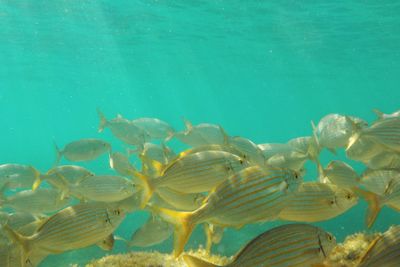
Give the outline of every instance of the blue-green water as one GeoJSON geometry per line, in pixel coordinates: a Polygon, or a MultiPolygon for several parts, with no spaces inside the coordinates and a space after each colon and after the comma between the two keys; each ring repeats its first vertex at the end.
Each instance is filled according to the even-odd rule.
{"type": "MultiPolygon", "coordinates": [[[[32,164],[42,171],[49,169],[54,161],[53,140],[62,145],[79,138],[98,137],[110,140],[118,149],[123,147],[109,132],[98,134],[96,107],[100,107],[110,118],[121,112],[126,118],[157,117],[170,123],[177,129],[183,129],[181,118],[186,117],[195,123],[206,122],[221,124],[230,135],[245,136],[257,143],[272,142],[284,142],[292,138],[311,134],[310,120],[317,121],[329,112],[353,115],[372,121],[375,117],[370,109],[377,108],[389,113],[400,108],[400,4],[396,1],[335,1],[331,4],[324,1],[197,1],[4,1],[0,3],[0,113],[1,117],[0,164],[11,162],[32,164]]],[[[348,234],[364,229],[365,203],[361,202],[349,212],[333,220],[319,224],[336,235],[340,241],[348,234]]],[[[215,251],[231,255],[248,240],[275,224],[267,223],[228,231],[215,251]]],[[[105,254],[96,247],[50,257],[41,266],[54,266],[55,261],[62,260],[62,266],[68,266],[68,262],[81,262],[105,254]]],[[[129,215],[117,232],[126,238],[145,221],[145,212],[140,212],[129,215]]],[[[385,230],[389,225],[400,223],[400,215],[385,208],[372,230],[385,230]]],[[[107,163],[107,157],[88,165],[95,170],[103,170],[107,163]]],[[[200,230],[191,239],[192,247],[204,241],[200,230]]],[[[171,251],[171,239],[165,244],[154,247],[162,251],[171,251]]],[[[310,163],[306,179],[315,179],[315,169],[310,163]]],[[[324,152],[323,163],[335,157],[324,152]]],[[[116,252],[124,251],[123,244],[117,244],[116,252]]]]}

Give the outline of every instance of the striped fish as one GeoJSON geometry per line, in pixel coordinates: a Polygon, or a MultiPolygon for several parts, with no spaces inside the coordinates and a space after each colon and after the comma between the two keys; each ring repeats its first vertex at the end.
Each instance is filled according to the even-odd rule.
{"type": "Polygon", "coordinates": [[[383,151],[383,147],[370,137],[368,136],[362,136],[360,137],[356,134],[350,138],[349,145],[346,149],[346,155],[348,158],[353,160],[366,162],[383,151]]]}
{"type": "Polygon", "coordinates": [[[11,196],[0,199],[0,206],[5,207],[11,208],[17,211],[30,213],[33,214],[39,214],[55,212],[64,207],[70,202],[70,199],[68,198],[61,199],[61,193],[58,189],[40,188],[34,191],[30,190],[26,190],[18,192],[11,196]]]}
{"type": "Polygon", "coordinates": [[[80,199],[97,201],[104,202],[113,202],[122,200],[131,196],[137,192],[136,185],[131,181],[121,176],[104,175],[100,176],[89,176],[80,181],[76,184],[70,186],[70,194],[80,199]]]}
{"type": "Polygon", "coordinates": [[[382,152],[376,155],[367,161],[364,162],[367,167],[371,169],[400,169],[400,152],[383,151],[382,152]]]}
{"type": "Polygon", "coordinates": [[[86,203],[69,207],[64,209],[50,217],[46,222],[42,224],[35,234],[28,236],[23,236],[11,229],[9,226],[5,225],[4,228],[15,242],[21,245],[23,252],[23,263],[29,262],[30,256],[45,253],[52,254],[61,253],[65,251],[82,248],[95,244],[103,240],[107,237],[117,228],[124,218],[124,213],[119,209],[111,208],[101,203],[86,203]]]}
{"type": "Polygon", "coordinates": [[[298,191],[294,193],[294,197],[292,201],[288,202],[279,215],[280,219],[285,220],[303,222],[311,222],[324,221],[335,217],[345,212],[356,204],[358,200],[358,198],[352,191],[340,188],[332,184],[325,184],[317,182],[307,182],[300,185],[300,186],[298,191]]]}
{"type": "Polygon", "coordinates": [[[336,160],[334,160],[329,163],[326,169],[321,170],[320,174],[322,175],[324,179],[327,179],[334,184],[340,187],[347,188],[352,188],[358,185],[360,178],[358,175],[351,166],[346,163],[342,161],[336,160]]]}
{"type": "MultiPolygon", "coordinates": [[[[42,181],[43,180],[62,191],[65,191],[69,184],[74,184],[83,179],[89,176],[94,176],[94,173],[80,166],[72,165],[61,165],[63,166],[58,166],[51,169],[45,174],[40,177],[42,181]]],[[[36,182],[32,189],[35,190],[39,186],[36,182]]]]}
{"type": "Polygon", "coordinates": [[[57,155],[56,161],[56,165],[58,164],[62,157],[70,161],[76,162],[87,161],[93,160],[97,158],[101,155],[110,151],[111,151],[111,145],[107,142],[100,139],[82,139],[75,141],[71,142],[66,145],[61,151],[55,143],[56,157],[57,155]]]}
{"type": "Polygon", "coordinates": [[[283,208],[297,189],[302,179],[296,172],[286,169],[268,169],[258,166],[253,166],[240,171],[221,183],[209,194],[200,208],[192,212],[179,212],[161,208],[152,207],[155,212],[159,212],[164,219],[175,225],[174,242],[175,256],[179,256],[183,249],[191,233],[196,225],[203,222],[207,222],[223,226],[234,226],[239,227],[249,223],[261,222],[276,219],[283,208]]]}
{"type": "Polygon", "coordinates": [[[389,230],[384,233],[379,235],[371,244],[365,254],[363,255],[358,264],[357,267],[374,267],[378,266],[385,267],[398,267],[400,263],[400,226],[391,226],[389,230]]]}
{"type": "Polygon", "coordinates": [[[140,173],[135,174],[145,183],[142,208],[151,197],[153,192],[156,191],[160,187],[167,187],[176,191],[184,193],[196,193],[207,192],[236,172],[248,166],[248,162],[238,156],[228,152],[222,151],[201,151],[203,152],[192,153],[179,157],[165,167],[161,168],[159,177],[155,178],[151,178],[140,173]]]}
{"type": "Polygon", "coordinates": [[[130,162],[128,156],[122,153],[118,152],[115,152],[110,154],[109,160],[109,164],[111,168],[121,175],[126,176],[132,176],[132,175],[136,169],[130,162]]]}
{"type": "Polygon", "coordinates": [[[191,211],[196,209],[200,207],[200,206],[203,202],[206,196],[201,193],[195,193],[187,194],[175,191],[166,187],[162,187],[157,190],[157,195],[165,202],[171,205],[176,209],[178,210],[191,211]]]}
{"type": "Polygon", "coordinates": [[[377,121],[368,128],[364,129],[360,132],[360,136],[367,136],[372,138],[378,143],[383,145],[389,149],[395,151],[400,152],[400,117],[393,117],[377,121]]]}
{"type": "Polygon", "coordinates": [[[34,183],[40,179],[40,173],[37,169],[33,167],[28,165],[14,164],[2,164],[0,167],[0,189],[4,184],[9,189],[14,189],[31,188],[34,183]]]}
{"type": "MultiPolygon", "coordinates": [[[[289,224],[277,227],[263,233],[252,240],[234,257],[233,261],[225,266],[228,267],[241,267],[245,266],[258,267],[304,267],[316,265],[323,262],[336,244],[335,237],[320,228],[305,224],[289,224]]],[[[185,262],[191,267],[209,267],[218,266],[188,255],[184,255],[185,262]]]]}
{"type": "Polygon", "coordinates": [[[173,231],[171,225],[160,218],[151,215],[147,222],[134,232],[131,237],[131,240],[127,242],[130,247],[134,246],[135,247],[146,247],[161,243],[165,240],[170,237],[173,231]]]}

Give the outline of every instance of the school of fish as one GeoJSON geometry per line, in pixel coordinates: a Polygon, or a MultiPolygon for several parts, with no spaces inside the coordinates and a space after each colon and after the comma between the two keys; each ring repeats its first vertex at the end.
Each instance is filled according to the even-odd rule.
{"type": "MultiPolygon", "coordinates": [[[[370,123],[354,116],[335,114],[326,115],[317,124],[311,123],[310,135],[292,139],[285,143],[267,143],[257,144],[245,137],[229,135],[222,126],[206,123],[194,125],[184,118],[185,130],[177,131],[166,122],[156,118],[126,119],[121,114],[110,120],[98,108],[99,132],[108,131],[126,147],[126,151],[114,151],[111,143],[98,138],[86,138],[70,142],[61,148],[55,144],[56,157],[54,166],[43,172],[30,165],[6,163],[0,165],[0,266],[11,267],[40,266],[40,262],[48,256],[95,245],[105,250],[112,250],[115,241],[120,240],[130,247],[146,247],[163,242],[173,234],[173,255],[184,259],[188,266],[195,267],[217,266],[184,253],[185,246],[197,225],[202,225],[206,238],[205,248],[210,252],[213,244],[220,243],[225,228],[240,228],[246,225],[278,220],[288,222],[280,226],[270,229],[243,245],[227,266],[271,267],[292,266],[329,266],[324,262],[336,243],[335,236],[309,223],[329,220],[348,211],[362,199],[368,203],[365,221],[366,227],[372,227],[383,205],[400,212],[400,110],[388,115],[374,109],[377,119],[370,123]],[[144,209],[152,215],[128,240],[113,234],[127,214],[144,209]],[[320,154],[326,148],[334,156],[341,149],[349,160],[361,162],[366,169],[359,175],[348,162],[333,159],[324,167],[320,160],[320,154]],[[96,173],[80,165],[80,162],[93,161],[106,154],[109,159],[107,163],[114,173],[96,173]],[[304,181],[306,162],[312,162],[318,171],[318,177],[304,181]],[[172,149],[172,141],[187,147],[180,151],[172,149]]],[[[379,235],[361,259],[357,266],[400,266],[400,226],[393,226],[385,234],[379,235]]]]}

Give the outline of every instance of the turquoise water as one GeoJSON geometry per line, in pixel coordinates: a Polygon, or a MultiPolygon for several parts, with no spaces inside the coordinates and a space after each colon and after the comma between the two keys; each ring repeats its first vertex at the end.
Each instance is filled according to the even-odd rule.
{"type": "MultiPolygon", "coordinates": [[[[51,167],[55,159],[53,140],[62,145],[79,138],[98,137],[111,141],[117,149],[124,147],[108,132],[98,135],[96,107],[100,107],[110,118],[119,113],[128,118],[157,117],[170,123],[177,129],[183,129],[182,116],[195,123],[206,122],[221,124],[229,134],[247,137],[257,143],[272,142],[285,142],[291,138],[311,134],[310,120],[317,121],[329,112],[353,115],[371,121],[375,118],[371,110],[376,107],[387,113],[399,109],[400,89],[400,4],[396,1],[380,1],[378,5],[370,1],[336,1],[330,4],[323,1],[215,1],[136,1],[0,1],[0,110],[2,125],[0,144],[0,164],[11,162],[31,164],[43,172],[51,167]]],[[[365,202],[361,202],[349,212],[333,220],[319,224],[336,235],[340,241],[348,234],[364,229],[365,202]]],[[[270,228],[274,223],[252,225],[238,231],[229,230],[215,251],[230,255],[258,233],[270,228]]],[[[80,262],[106,254],[96,247],[50,257],[40,266],[54,266],[54,262],[60,260],[65,267],[70,262],[80,262]]],[[[146,213],[139,212],[128,216],[118,231],[119,235],[127,237],[144,222],[146,213]]],[[[385,208],[372,230],[384,230],[391,224],[400,223],[400,215],[385,208]]],[[[94,170],[106,170],[107,157],[87,165],[94,170]]],[[[200,229],[192,238],[189,247],[204,241],[200,229]]],[[[309,163],[306,179],[311,180],[315,178],[314,166],[309,163]]],[[[153,248],[163,251],[171,251],[171,241],[153,248]]],[[[323,153],[323,162],[327,163],[334,155],[323,153]]],[[[116,253],[125,251],[123,244],[117,244],[116,253]]]]}

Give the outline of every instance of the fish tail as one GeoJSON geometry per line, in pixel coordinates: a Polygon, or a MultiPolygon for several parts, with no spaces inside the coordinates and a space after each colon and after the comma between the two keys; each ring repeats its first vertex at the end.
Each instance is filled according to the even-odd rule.
{"type": "Polygon", "coordinates": [[[170,210],[169,209],[152,206],[151,209],[156,212],[165,220],[170,223],[174,225],[174,253],[175,259],[183,252],[185,244],[186,244],[196,224],[191,220],[193,212],[185,212],[170,210]]]}
{"type": "Polygon", "coordinates": [[[54,142],[53,141],[56,155],[56,160],[53,166],[57,166],[60,161],[62,156],[62,152],[57,145],[55,141],[54,142]]]}
{"type": "Polygon", "coordinates": [[[369,229],[374,223],[382,207],[380,201],[379,196],[376,194],[363,190],[359,188],[354,188],[353,190],[367,201],[368,205],[368,210],[366,216],[366,224],[369,229]]]}
{"type": "Polygon", "coordinates": [[[40,186],[41,182],[41,178],[42,176],[40,172],[36,169],[32,167],[34,171],[35,175],[33,176],[35,176],[35,180],[32,186],[32,191],[34,191],[40,186]]]}
{"type": "Polygon", "coordinates": [[[20,245],[22,249],[21,258],[21,266],[26,266],[26,263],[29,261],[28,256],[30,253],[32,249],[32,243],[31,243],[29,238],[20,234],[12,229],[7,223],[6,224],[2,226],[2,228],[11,240],[16,243],[20,245]]]}
{"type": "Polygon", "coordinates": [[[131,171],[134,176],[140,179],[141,183],[142,188],[143,186],[143,191],[141,197],[141,203],[140,205],[141,209],[144,209],[151,198],[154,192],[154,187],[149,178],[149,177],[137,171],[132,169],[131,171]]]}
{"type": "Polygon", "coordinates": [[[193,256],[189,255],[185,254],[187,255],[183,255],[183,258],[186,264],[190,267],[217,267],[220,265],[216,265],[212,263],[208,262],[193,256]]]}
{"type": "Polygon", "coordinates": [[[105,116],[100,110],[101,109],[97,108],[97,113],[99,117],[100,121],[99,123],[98,130],[99,133],[103,131],[106,126],[107,122],[107,120],[105,116]]]}

